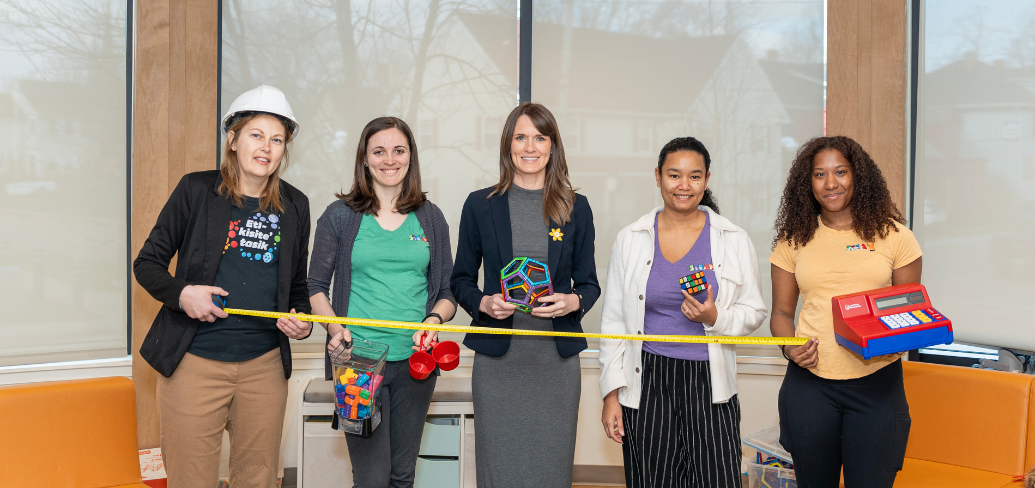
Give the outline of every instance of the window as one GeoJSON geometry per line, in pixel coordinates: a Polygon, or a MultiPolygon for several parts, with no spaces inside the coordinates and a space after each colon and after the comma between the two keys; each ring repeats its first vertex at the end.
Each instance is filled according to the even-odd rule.
{"type": "MultiPolygon", "coordinates": [[[[823,132],[824,0],[715,2],[706,0],[597,2],[590,0],[535,0],[534,5],[531,100],[543,103],[562,121],[577,115],[584,120],[579,136],[579,151],[567,152],[571,180],[594,208],[596,232],[596,263],[601,285],[605,285],[611,246],[618,232],[661,202],[653,173],[661,147],[674,137],[695,136],[705,144],[713,159],[711,184],[724,216],[750,233],[761,264],[768,260],[775,216],[789,163],[780,152],[785,137],[795,146],[823,132]]],[[[587,331],[599,328],[599,305],[582,322],[587,331]]],[[[770,300],[769,266],[762,266],[763,296],[770,300]]],[[[762,326],[757,334],[768,335],[768,327],[762,326]]],[[[570,129],[561,125],[566,142],[570,129]]]]}
{"type": "Polygon", "coordinates": [[[582,150],[582,119],[579,117],[566,117],[558,120],[558,126],[561,132],[565,150],[567,155],[577,153],[582,150]]]}
{"type": "MultiPolygon", "coordinates": [[[[283,177],[309,196],[314,224],[338,191],[351,189],[356,141],[367,122],[386,113],[405,119],[417,136],[422,176],[429,199],[442,209],[449,223],[454,252],[462,205],[469,193],[498,181],[499,138],[504,119],[517,102],[517,11],[513,3],[484,0],[462,0],[455,2],[360,2],[325,4],[294,0],[223,0],[221,111],[225,111],[237,95],[260,84],[270,84],[284,90],[300,123],[300,132],[292,147],[292,160],[283,177]],[[337,10],[334,5],[351,5],[351,9],[337,10]]],[[[322,346],[325,335],[318,331],[308,340],[322,346]]],[[[466,324],[470,319],[461,311],[453,323],[466,324]]]]}
{"type": "Polygon", "coordinates": [[[1035,185],[1031,155],[1035,150],[1035,135],[1032,130],[1035,104],[1035,3],[1003,0],[928,0],[924,5],[920,64],[913,227],[923,245],[924,282],[936,307],[953,320],[955,340],[1035,351],[1035,334],[1031,334],[1030,317],[1035,314],[1035,305],[1029,297],[1035,292],[1035,252],[1035,185]]]}
{"type": "Polygon", "coordinates": [[[480,122],[481,134],[479,138],[483,149],[494,150],[498,153],[502,128],[504,124],[504,117],[483,116],[479,118],[480,122]]]}
{"type": "Polygon", "coordinates": [[[128,245],[127,214],[127,2],[108,0],[46,2],[11,0],[0,5],[0,128],[7,136],[4,148],[0,150],[0,310],[5,317],[0,324],[0,366],[125,356],[127,352],[128,245]]]}
{"type": "Polygon", "coordinates": [[[418,149],[429,149],[438,146],[438,119],[426,119],[420,121],[420,124],[415,135],[418,141],[418,149]]]}
{"type": "MultiPolygon", "coordinates": [[[[653,172],[660,146],[675,136],[696,135],[705,142],[713,156],[713,188],[726,216],[750,232],[762,263],[769,257],[772,226],[792,148],[823,130],[823,0],[720,2],[701,0],[630,2],[534,0],[530,99],[548,106],[560,124],[572,181],[595,209],[597,273],[604,285],[610,248],[618,231],[660,203],[653,172]],[[752,150],[752,137],[758,137],[764,150],[752,150]]],[[[498,182],[499,139],[505,117],[515,105],[518,88],[518,20],[515,2],[464,0],[448,4],[355,2],[347,13],[299,0],[223,0],[222,110],[242,91],[267,82],[285,91],[302,126],[285,179],[309,195],[315,218],[333,199],[333,193],[350,187],[356,138],[368,120],[384,114],[400,115],[417,132],[422,174],[429,196],[445,213],[455,243],[461,208],[469,192],[498,182]]],[[[582,322],[588,331],[599,328],[599,305],[582,322]]],[[[763,267],[762,283],[768,300],[768,267],[763,267]]],[[[461,311],[454,323],[469,322],[461,311]]]]}

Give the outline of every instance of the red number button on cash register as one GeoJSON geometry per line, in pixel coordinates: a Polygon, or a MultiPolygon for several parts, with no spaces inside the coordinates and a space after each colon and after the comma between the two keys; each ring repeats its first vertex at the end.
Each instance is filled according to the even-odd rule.
{"type": "Polygon", "coordinates": [[[933,308],[925,289],[921,284],[912,283],[834,297],[832,303],[835,335],[838,344],[867,359],[877,356],[901,352],[937,344],[950,344],[953,340],[951,321],[933,308]]]}

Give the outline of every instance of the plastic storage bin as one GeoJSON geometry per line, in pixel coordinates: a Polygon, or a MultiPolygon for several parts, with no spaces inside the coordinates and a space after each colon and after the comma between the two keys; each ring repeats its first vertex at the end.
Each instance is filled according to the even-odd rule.
{"type": "Polygon", "coordinates": [[[332,424],[334,428],[348,434],[369,437],[380,423],[381,417],[379,396],[383,369],[388,348],[385,344],[357,339],[351,342],[352,348],[346,348],[344,343],[334,350],[330,357],[333,367],[333,376],[335,392],[335,418],[332,424]]]}
{"type": "Polygon", "coordinates": [[[459,459],[461,446],[461,428],[460,424],[461,418],[457,416],[429,416],[424,425],[419,451],[419,457],[450,457],[459,459]]]}
{"type": "MultiPolygon", "coordinates": [[[[797,483],[793,469],[782,468],[777,466],[767,466],[756,463],[747,463],[748,488],[797,488],[797,483]]],[[[782,446],[779,441],[780,431],[778,425],[744,437],[743,442],[746,446],[755,449],[764,457],[776,457],[788,465],[793,463],[792,456],[782,446]]]]}
{"type": "Polygon", "coordinates": [[[747,467],[748,481],[747,488],[797,488],[796,478],[793,470],[770,466],[764,466],[752,463],[748,463],[747,467]]]}

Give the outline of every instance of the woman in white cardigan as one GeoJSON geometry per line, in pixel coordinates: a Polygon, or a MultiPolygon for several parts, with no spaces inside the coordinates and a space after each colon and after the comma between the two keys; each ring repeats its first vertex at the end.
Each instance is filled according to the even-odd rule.
{"type": "MultiPolygon", "coordinates": [[[[715,335],[742,336],[754,332],[768,314],[761,295],[757,256],[747,233],[718,214],[718,208],[708,188],[710,157],[704,145],[692,137],[673,139],[662,149],[655,174],[665,206],[653,210],[619,233],[612,250],[603,302],[601,332],[607,334],[715,335]],[[706,280],[702,290],[691,281],[687,291],[679,278],[702,272],[706,280]]],[[[736,348],[732,345],[600,340],[600,386],[604,401],[602,421],[607,436],[623,445],[626,481],[629,488],[673,486],[716,487],[741,487],[740,411],[736,385],[736,348]]]]}

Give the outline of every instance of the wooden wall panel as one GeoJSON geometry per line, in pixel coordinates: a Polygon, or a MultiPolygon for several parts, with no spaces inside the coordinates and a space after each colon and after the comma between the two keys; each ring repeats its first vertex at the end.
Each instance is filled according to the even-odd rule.
{"type": "MultiPolygon", "coordinates": [[[[183,0],[138,0],[136,4],[136,54],[134,75],[132,249],[135,256],[149,233],[168,197],[181,177],[188,172],[215,168],[217,117],[218,5],[217,1],[183,0]]],[[[160,307],[140,286],[135,284],[132,291],[133,345],[133,374],[137,397],[138,441],[140,448],[158,447],[160,435],[155,397],[157,374],[138,354],[139,347],[160,307]]]]}
{"type": "Polygon", "coordinates": [[[906,71],[907,67],[906,0],[830,0],[828,6],[828,46],[827,135],[847,135],[859,142],[870,154],[881,169],[898,206],[904,212],[906,153],[906,71]]]}

